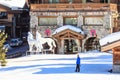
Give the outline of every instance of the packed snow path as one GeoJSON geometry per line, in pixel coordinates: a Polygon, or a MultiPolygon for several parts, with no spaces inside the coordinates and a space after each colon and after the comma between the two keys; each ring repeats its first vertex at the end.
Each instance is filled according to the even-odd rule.
{"type": "Polygon", "coordinates": [[[87,52],[89,53],[80,53],[81,61],[81,71],[77,73],[78,72],[74,72],[75,70],[76,54],[70,55],[32,55],[19,58],[9,59],[8,60],[7,66],[3,67],[0,67],[0,80],[119,80],[120,78],[120,74],[116,73],[109,73],[108,70],[112,69],[112,54],[96,52],[97,53],[91,52],[87,52]]]}

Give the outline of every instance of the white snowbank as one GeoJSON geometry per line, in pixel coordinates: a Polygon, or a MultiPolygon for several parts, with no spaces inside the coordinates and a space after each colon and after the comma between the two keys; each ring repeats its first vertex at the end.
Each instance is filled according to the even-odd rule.
{"type": "Polygon", "coordinates": [[[60,27],[56,29],[53,33],[54,34],[58,33],[64,30],[69,29],[79,33],[84,34],[84,33],[80,28],[73,26],[69,25],[65,25],[65,26],[60,27]]]}
{"type": "Polygon", "coordinates": [[[101,39],[100,38],[100,42],[99,40],[101,46],[106,45],[108,43],[114,42],[115,41],[120,40],[120,32],[114,32],[116,33],[112,33],[108,35],[101,39]]]}

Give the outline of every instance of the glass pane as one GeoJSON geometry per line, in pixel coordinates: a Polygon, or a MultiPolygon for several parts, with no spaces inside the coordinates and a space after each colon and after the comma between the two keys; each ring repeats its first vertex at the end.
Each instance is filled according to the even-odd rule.
{"type": "Polygon", "coordinates": [[[54,0],[51,2],[56,3],[60,2],[58,1],[60,0],[54,0]]]}
{"type": "Polygon", "coordinates": [[[68,0],[68,2],[73,2],[73,0],[68,0]]]}
{"type": "Polygon", "coordinates": [[[59,0],[49,0],[49,3],[59,3],[59,0]]]}
{"type": "Polygon", "coordinates": [[[39,25],[42,26],[43,26],[56,25],[57,25],[57,18],[39,18],[39,25]]]}
{"type": "Polygon", "coordinates": [[[102,25],[104,21],[103,18],[104,17],[86,17],[85,20],[85,25],[102,25]]]}
{"type": "Polygon", "coordinates": [[[77,25],[77,18],[65,18],[65,25],[77,25]]]}
{"type": "Polygon", "coordinates": [[[52,0],[49,0],[49,3],[52,3],[52,0]]]}

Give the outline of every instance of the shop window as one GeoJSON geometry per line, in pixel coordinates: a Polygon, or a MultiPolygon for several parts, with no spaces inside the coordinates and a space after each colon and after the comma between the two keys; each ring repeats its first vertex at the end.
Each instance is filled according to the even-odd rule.
{"type": "Polygon", "coordinates": [[[86,2],[95,2],[92,0],[86,0],[86,2]]]}
{"type": "Polygon", "coordinates": [[[108,0],[100,0],[100,3],[108,3],[108,0]]]}
{"type": "Polygon", "coordinates": [[[73,2],[73,0],[68,0],[69,3],[73,2]]]}
{"type": "Polygon", "coordinates": [[[52,17],[54,18],[51,17],[49,18],[39,18],[39,22],[38,25],[41,26],[52,26],[57,25],[57,18],[52,17]]]}
{"type": "Polygon", "coordinates": [[[65,39],[64,42],[64,50],[65,54],[70,54],[73,53],[71,54],[78,52],[78,47],[76,41],[72,39],[65,39]]]}
{"type": "Polygon", "coordinates": [[[59,0],[49,0],[49,3],[59,3],[59,0]]]}
{"type": "Polygon", "coordinates": [[[72,25],[77,26],[77,18],[64,18],[64,25],[72,25]]]}
{"type": "Polygon", "coordinates": [[[85,20],[84,25],[103,25],[104,19],[103,21],[103,17],[85,17],[84,20],[85,20]]]}

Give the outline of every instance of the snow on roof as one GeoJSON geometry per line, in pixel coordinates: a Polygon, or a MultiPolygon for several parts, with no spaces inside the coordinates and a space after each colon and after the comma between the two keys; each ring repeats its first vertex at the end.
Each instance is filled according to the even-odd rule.
{"type": "Polygon", "coordinates": [[[117,32],[110,34],[105,37],[101,39],[100,38],[100,42],[99,40],[101,46],[106,45],[108,43],[114,42],[115,41],[120,40],[120,32],[117,32]]]}
{"type": "Polygon", "coordinates": [[[8,7],[13,8],[18,7],[19,8],[23,8],[25,4],[25,0],[0,0],[0,4],[1,4],[8,7]]]}
{"type": "Polygon", "coordinates": [[[79,33],[84,34],[84,33],[80,28],[73,26],[69,25],[65,25],[65,26],[60,27],[56,29],[53,33],[54,34],[58,33],[64,30],[69,29],[79,33]]]}

